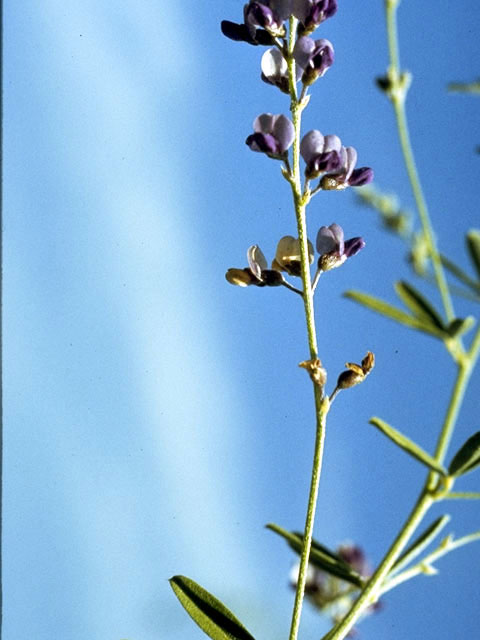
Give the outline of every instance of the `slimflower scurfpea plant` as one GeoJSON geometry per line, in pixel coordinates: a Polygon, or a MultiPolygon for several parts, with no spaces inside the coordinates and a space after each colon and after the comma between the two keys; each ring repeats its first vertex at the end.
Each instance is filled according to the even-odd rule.
{"type": "MultiPolygon", "coordinates": [[[[303,299],[310,358],[300,362],[311,378],[315,408],[316,430],[312,475],[304,531],[292,533],[273,523],[266,527],[283,538],[299,556],[299,563],[292,572],[291,581],[295,594],[289,640],[297,639],[303,602],[306,596],[319,611],[330,616],[333,626],[322,640],[341,640],[351,634],[360,618],[380,607],[380,596],[413,577],[436,574],[435,561],[453,550],[480,539],[480,531],[456,538],[450,533],[431,551],[426,551],[449,522],[448,514],[435,519],[411,542],[430,507],[446,499],[480,499],[480,493],[452,491],[458,478],[480,466],[480,432],[470,436],[445,467],[445,459],[461,403],[480,350],[480,328],[466,349],[462,340],[475,323],[473,317],[457,318],[445,269],[478,294],[480,290],[480,233],[472,229],[467,235],[467,246],[476,274],[473,278],[439,253],[415,164],[408,131],[405,103],[411,77],[400,69],[396,20],[399,0],[385,0],[390,61],[386,75],[376,82],[392,103],[398,127],[399,137],[422,228],[412,238],[421,236],[424,257],[442,299],[442,312],[412,285],[402,280],[394,286],[406,312],[369,294],[354,291],[346,292],[349,298],[390,319],[438,339],[444,345],[457,367],[457,374],[435,451],[432,455],[381,418],[374,417],[369,422],[427,470],[427,477],[412,511],[376,569],[372,571],[360,547],[347,543],[332,551],[312,538],[327,419],[335,398],[341,392],[363,382],[375,366],[374,354],[369,351],[359,364],[348,362],[329,395],[327,391],[327,374],[318,353],[313,299],[321,275],[341,266],[366,246],[359,236],[346,240],[342,229],[336,222],[319,227],[315,245],[308,239],[306,210],[312,198],[323,191],[337,191],[369,184],[374,179],[371,167],[357,167],[357,152],[333,134],[323,135],[318,129],[301,134],[301,117],[310,100],[309,88],[328,71],[334,62],[334,47],[328,39],[311,37],[314,31],[337,12],[337,0],[250,0],[244,7],[243,23],[222,22],[222,32],[230,39],[268,48],[261,58],[261,79],[290,97],[290,115],[265,113],[258,116],[245,142],[251,150],[281,163],[281,173],[291,187],[298,237],[280,237],[271,265],[257,244],[247,250],[247,266],[227,270],[227,282],[242,287],[284,287],[303,299]],[[301,279],[299,287],[289,279],[301,279]],[[316,263],[312,278],[311,264],[316,263]]],[[[253,640],[253,636],[225,605],[194,581],[184,576],[175,576],[169,581],[182,606],[212,640],[253,640]]],[[[363,198],[381,213],[386,227],[406,235],[408,226],[403,211],[392,211],[373,190],[363,198]]]]}

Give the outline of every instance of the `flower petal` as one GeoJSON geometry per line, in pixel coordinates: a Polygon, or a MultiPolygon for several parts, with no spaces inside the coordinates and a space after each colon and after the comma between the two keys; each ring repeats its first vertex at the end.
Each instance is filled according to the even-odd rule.
{"type": "Polygon", "coordinates": [[[255,276],[260,280],[262,280],[262,271],[267,269],[268,265],[265,257],[258,245],[254,245],[248,248],[247,254],[247,258],[250,269],[255,276]]]}
{"type": "Polygon", "coordinates": [[[269,80],[278,79],[286,75],[288,71],[287,63],[282,54],[277,48],[270,48],[263,54],[261,62],[261,68],[262,72],[269,80]]]}
{"type": "Polygon", "coordinates": [[[310,130],[302,139],[300,145],[300,152],[304,161],[308,164],[318,155],[322,153],[324,149],[324,141],[325,139],[319,130],[310,130]]]}
{"type": "Polygon", "coordinates": [[[323,226],[319,229],[316,240],[316,245],[318,253],[322,255],[329,253],[333,251],[337,248],[337,242],[334,233],[329,227],[323,226]]]}
{"type": "Polygon", "coordinates": [[[295,136],[295,132],[293,124],[287,117],[282,114],[274,117],[275,121],[273,125],[273,134],[278,142],[279,150],[281,153],[287,150],[293,143],[295,136]]]}

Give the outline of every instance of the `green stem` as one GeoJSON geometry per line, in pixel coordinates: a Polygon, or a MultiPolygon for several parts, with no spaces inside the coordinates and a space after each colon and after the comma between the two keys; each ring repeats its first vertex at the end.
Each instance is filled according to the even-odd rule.
{"type": "Polygon", "coordinates": [[[386,8],[387,27],[390,61],[390,78],[396,85],[390,94],[394,109],[403,156],[422,226],[429,253],[431,258],[437,284],[440,293],[447,318],[450,321],[454,319],[455,315],[449,289],[435,239],[426,202],[423,193],[417,170],[410,139],[405,109],[406,88],[402,84],[398,47],[398,40],[396,20],[396,12],[398,5],[398,0],[386,0],[385,4],[386,8]]]}
{"type": "Polygon", "coordinates": [[[386,583],[381,590],[382,594],[387,592],[406,581],[425,573],[425,566],[431,566],[437,560],[448,553],[464,545],[480,540],[480,530],[453,541],[449,541],[447,537],[447,543],[442,544],[434,551],[423,558],[419,563],[407,570],[399,574],[386,583]]]}
{"type": "MultiPolygon", "coordinates": [[[[303,286],[303,296],[310,357],[313,361],[318,358],[318,352],[311,281],[307,230],[305,209],[307,200],[302,194],[300,170],[300,147],[302,106],[297,98],[297,92],[295,78],[295,62],[293,56],[297,20],[292,17],[289,22],[288,63],[292,121],[294,126],[295,133],[290,184],[291,184],[296,217],[301,259],[301,270],[303,286]]],[[[304,532],[304,542],[301,557],[290,631],[289,640],[296,640],[298,635],[307,574],[309,556],[311,547],[316,506],[322,463],[325,434],[326,418],[329,408],[328,398],[323,398],[323,389],[314,381],[313,385],[316,417],[316,433],[313,464],[310,488],[304,532]]]]}
{"type": "Polygon", "coordinates": [[[476,500],[480,499],[480,492],[448,492],[442,496],[442,500],[451,499],[476,500]]]}
{"type": "MultiPolygon", "coordinates": [[[[462,403],[467,386],[478,357],[480,348],[480,327],[479,327],[472,342],[472,344],[466,355],[459,361],[457,378],[455,382],[451,398],[446,415],[438,441],[435,453],[435,458],[441,465],[445,458],[458,414],[462,403]]],[[[430,487],[436,474],[432,473],[430,479],[430,487]]]]}
{"type": "Polygon", "coordinates": [[[342,640],[352,628],[365,609],[377,600],[381,591],[382,585],[390,570],[420,523],[423,517],[433,502],[433,499],[425,489],[420,496],[415,506],[400,532],[379,566],[350,610],[342,620],[324,639],[333,640],[342,640]]]}
{"type": "MultiPolygon", "coordinates": [[[[431,472],[428,477],[419,499],[404,526],[365,588],[346,616],[323,640],[342,640],[369,605],[376,601],[382,592],[382,585],[391,568],[407,543],[435,498],[431,491],[435,485],[438,473],[431,472]]],[[[480,329],[479,327],[469,350],[461,362],[450,400],[436,452],[436,458],[439,463],[443,461],[465,391],[480,350],[480,329]]]]}

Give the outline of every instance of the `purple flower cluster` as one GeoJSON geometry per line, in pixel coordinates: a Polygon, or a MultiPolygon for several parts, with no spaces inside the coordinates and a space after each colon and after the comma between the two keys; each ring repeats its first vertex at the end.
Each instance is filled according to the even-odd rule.
{"type": "Polygon", "coordinates": [[[276,38],[285,36],[285,21],[292,15],[300,21],[300,31],[305,34],[309,34],[326,19],[334,15],[337,9],[337,0],[261,0],[263,1],[250,0],[244,7],[244,22],[240,24],[228,21],[222,21],[221,28],[224,35],[229,38],[236,41],[243,41],[253,45],[267,45],[274,44],[276,38]]]}

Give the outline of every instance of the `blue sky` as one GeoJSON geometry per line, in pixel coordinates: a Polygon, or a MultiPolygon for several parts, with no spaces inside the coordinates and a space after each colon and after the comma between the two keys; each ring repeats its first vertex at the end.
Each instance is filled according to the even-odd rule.
{"type": "MultiPolygon", "coordinates": [[[[263,526],[270,521],[297,530],[304,521],[313,439],[311,389],[297,363],[308,355],[300,302],[285,290],[229,287],[223,276],[229,266],[244,266],[247,246],[257,243],[272,258],[278,238],[295,232],[289,189],[274,163],[243,144],[258,113],[286,111],[287,97],[259,80],[261,49],[228,41],[219,34],[220,19],[240,20],[242,2],[184,3],[43,1],[4,2],[4,516],[4,638],[138,640],[203,638],[173,597],[167,579],[176,572],[191,576],[223,599],[259,639],[286,637],[293,600],[287,582],[294,556],[263,526]]],[[[376,413],[432,450],[455,371],[438,343],[364,312],[340,296],[345,289],[360,288],[393,301],[392,280],[412,278],[399,241],[380,230],[375,214],[358,205],[352,192],[318,195],[309,210],[312,237],[320,225],[339,222],[349,236],[364,235],[368,247],[343,267],[322,278],[317,301],[320,353],[333,381],[346,361],[358,361],[371,348],[378,364],[366,384],[340,396],[330,419],[315,536],[330,545],[354,539],[378,562],[408,512],[423,481],[423,470],[366,424],[376,413]]],[[[408,103],[417,161],[442,250],[468,269],[462,234],[478,224],[478,98],[446,93],[448,81],[472,81],[479,73],[478,4],[467,0],[453,13],[445,0],[432,7],[404,1],[399,15],[403,63],[415,76],[408,103]]],[[[413,207],[389,105],[372,82],[388,63],[381,1],[345,2],[320,33],[335,43],[336,64],[314,88],[304,127],[337,134],[359,151],[359,164],[375,168],[377,188],[397,192],[406,207],[413,207]]],[[[450,640],[454,632],[473,637],[480,622],[475,601],[480,545],[458,551],[439,562],[440,576],[419,579],[389,595],[384,612],[364,623],[364,638],[450,640]]],[[[478,503],[447,504],[429,517],[450,512],[458,536],[479,528],[478,503]]],[[[461,414],[453,448],[478,429],[478,380],[474,379],[461,414]]],[[[306,607],[302,637],[320,637],[327,624],[306,607]]],[[[464,490],[478,490],[478,476],[461,481],[464,490]]],[[[458,302],[458,315],[478,312],[469,303],[458,302]]]]}

